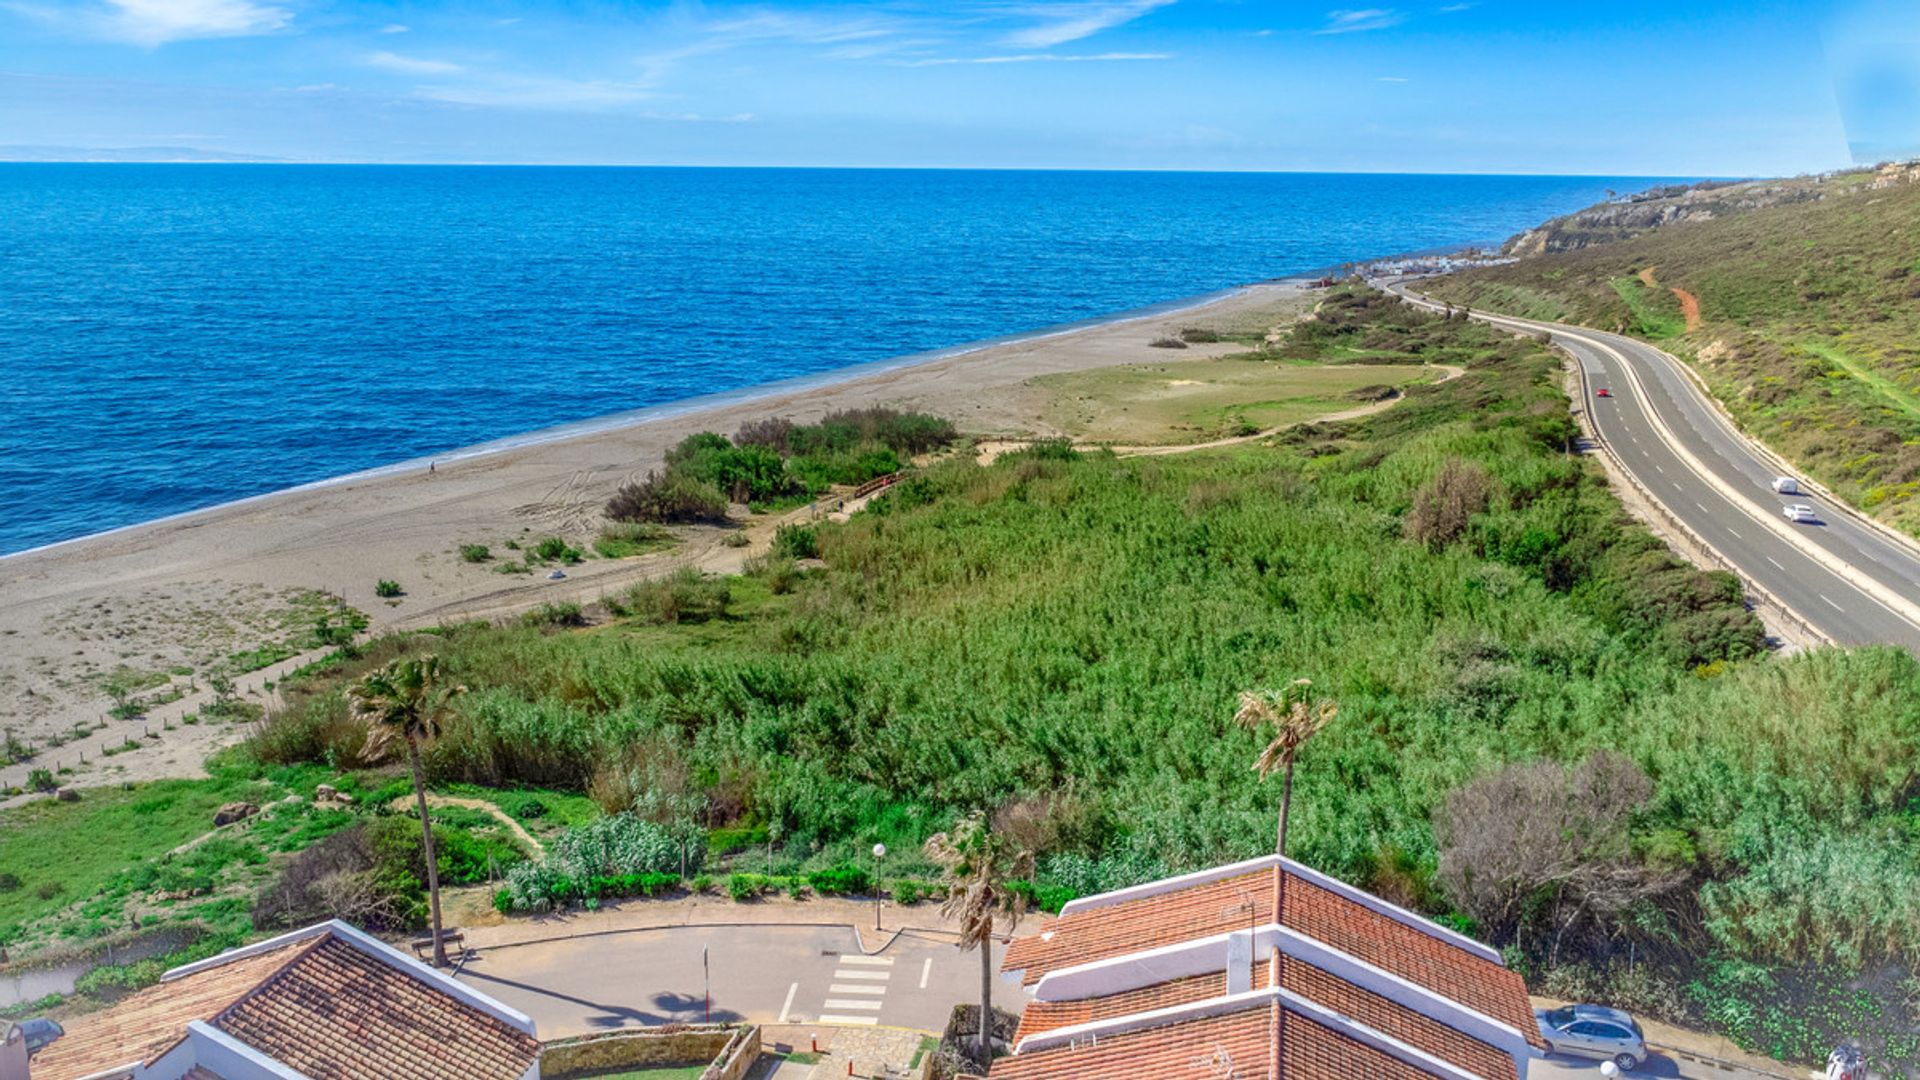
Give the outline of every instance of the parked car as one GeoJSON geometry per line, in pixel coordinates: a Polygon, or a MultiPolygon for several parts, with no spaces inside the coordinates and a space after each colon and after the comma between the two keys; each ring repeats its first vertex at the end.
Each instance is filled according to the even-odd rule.
{"type": "Polygon", "coordinates": [[[1575,1004],[1551,1010],[1536,1010],[1536,1018],[1540,1033],[1549,1046],[1549,1052],[1609,1061],[1623,1070],[1636,1069],[1647,1055],[1643,1032],[1635,1020],[1629,1014],[1613,1008],[1588,1004],[1575,1004]]]}
{"type": "Polygon", "coordinates": [[[1815,510],[1807,504],[1789,504],[1783,507],[1783,513],[1791,521],[1797,522],[1818,520],[1815,510]]]}
{"type": "Polygon", "coordinates": [[[1610,398],[1612,395],[1611,389],[1604,387],[1600,387],[1595,392],[1596,397],[1603,398],[1610,398]]]}
{"type": "Polygon", "coordinates": [[[58,1022],[51,1019],[42,1017],[19,1021],[18,1026],[24,1035],[29,1056],[37,1052],[63,1035],[65,1031],[58,1022]]]}
{"type": "Polygon", "coordinates": [[[1772,480],[1771,485],[1773,492],[1784,495],[1796,495],[1801,493],[1796,478],[1789,476],[1777,476],[1772,480]]]}

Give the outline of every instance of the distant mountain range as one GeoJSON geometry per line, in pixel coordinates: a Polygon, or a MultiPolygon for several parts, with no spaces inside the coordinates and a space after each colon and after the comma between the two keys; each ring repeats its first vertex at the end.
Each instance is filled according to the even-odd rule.
{"type": "Polygon", "coordinates": [[[165,163],[266,163],[286,160],[272,157],[207,150],[189,147],[156,146],[121,148],[97,148],[26,145],[0,145],[0,162],[90,162],[165,163]]]}

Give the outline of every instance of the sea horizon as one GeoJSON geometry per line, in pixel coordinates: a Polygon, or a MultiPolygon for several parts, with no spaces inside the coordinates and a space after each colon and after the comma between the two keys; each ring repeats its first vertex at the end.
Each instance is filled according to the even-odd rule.
{"type": "Polygon", "coordinates": [[[1675,179],[1111,170],[804,169],[654,166],[328,165],[264,163],[0,163],[0,206],[17,203],[0,240],[18,283],[0,309],[22,331],[10,366],[30,376],[4,393],[22,412],[50,418],[0,465],[13,506],[0,513],[0,555],[14,555],[251,499],[562,438],[865,373],[1162,311],[1234,289],[1365,260],[1487,244],[1604,196],[1675,179]],[[511,333],[541,330],[516,342],[481,341],[433,313],[445,294],[381,277],[383,258],[415,260],[401,277],[421,278],[416,242],[430,245],[425,276],[442,290],[468,284],[456,270],[473,255],[446,245],[444,231],[467,232],[512,250],[513,259],[481,260],[485,286],[472,300],[511,333]],[[400,392],[435,362],[451,364],[475,395],[438,414],[382,407],[379,425],[357,427],[352,405],[370,386],[400,392]],[[544,168],[570,176],[712,178],[720,192],[677,181],[579,194],[507,180],[459,181],[461,200],[393,178],[397,172],[534,177],[544,168]],[[94,380],[141,438],[130,450],[66,423],[45,399],[74,378],[94,380]],[[564,353],[546,377],[592,382],[547,408],[528,387],[489,404],[484,374],[502,364],[521,374],[548,349],[564,353]],[[288,373],[271,346],[289,347],[328,384],[271,408],[249,409],[265,375],[288,373]],[[515,302],[530,264],[557,265],[572,308],[558,318],[515,302]],[[251,240],[309,268],[325,287],[308,291],[234,249],[251,240]],[[756,334],[774,334],[799,320],[816,347],[741,363],[756,334]],[[613,196],[667,197],[679,213],[705,216],[694,228],[636,214],[613,196]],[[37,308],[32,287],[74,282],[93,312],[37,308]],[[726,211],[746,211],[769,248],[713,258],[742,227],[726,211]],[[414,232],[356,209],[344,196],[371,194],[382,208],[410,211],[414,232]],[[19,173],[64,174],[47,186],[54,206],[25,210],[35,184],[19,173]],[[938,177],[908,199],[865,180],[938,177]],[[994,263],[995,273],[966,274],[946,264],[958,254],[994,263]],[[622,215],[618,236],[596,235],[590,218],[607,210],[622,215]],[[608,269],[624,259],[668,280],[633,281],[608,269]],[[837,263],[853,271],[854,282],[794,273],[837,263]],[[981,233],[1011,220],[1017,235],[996,246],[981,233]],[[584,254],[546,234],[557,227],[587,241],[584,254]],[[604,290],[626,291],[627,308],[594,304],[604,290]],[[334,207],[367,227],[332,231],[334,207]],[[647,242],[665,234],[676,248],[653,259],[647,242]],[[859,333],[860,317],[885,322],[885,334],[859,333]],[[220,281],[238,262],[249,289],[220,281]],[[541,197],[573,198],[570,214],[541,203],[541,197]],[[1106,220],[1061,212],[1055,196],[1106,220]],[[301,191],[290,215],[274,189],[301,191]],[[398,306],[363,302],[369,285],[398,306]],[[746,191],[770,177],[789,190],[746,191]],[[1274,208],[1261,195],[1314,204],[1274,208]],[[740,305],[765,307],[735,326],[740,305]],[[1466,190],[1422,193],[1422,181],[1466,190]],[[56,271],[63,257],[91,272],[56,271]],[[352,179],[315,183],[312,170],[352,179]],[[823,240],[822,216],[843,233],[823,240]],[[325,257],[360,262],[346,273],[325,257]],[[132,279],[116,287],[112,262],[132,279]],[[264,305],[255,288],[286,302],[264,305]]]}

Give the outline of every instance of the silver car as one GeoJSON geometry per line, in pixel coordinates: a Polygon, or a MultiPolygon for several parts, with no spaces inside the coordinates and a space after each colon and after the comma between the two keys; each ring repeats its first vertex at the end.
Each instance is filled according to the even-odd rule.
{"type": "Polygon", "coordinates": [[[1632,1016],[1622,1011],[1598,1005],[1581,1004],[1536,1011],[1537,1025],[1551,1052],[1613,1062],[1624,1071],[1637,1068],[1647,1055],[1643,1032],[1632,1016]]]}

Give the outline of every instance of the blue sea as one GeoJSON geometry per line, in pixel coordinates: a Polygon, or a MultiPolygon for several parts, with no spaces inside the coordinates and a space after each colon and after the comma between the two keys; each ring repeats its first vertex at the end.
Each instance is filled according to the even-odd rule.
{"type": "Polygon", "coordinates": [[[1628,178],[966,171],[75,164],[0,164],[0,554],[569,422],[1071,322],[1365,258],[1501,239],[1535,222],[1656,181],[1628,178]]]}

